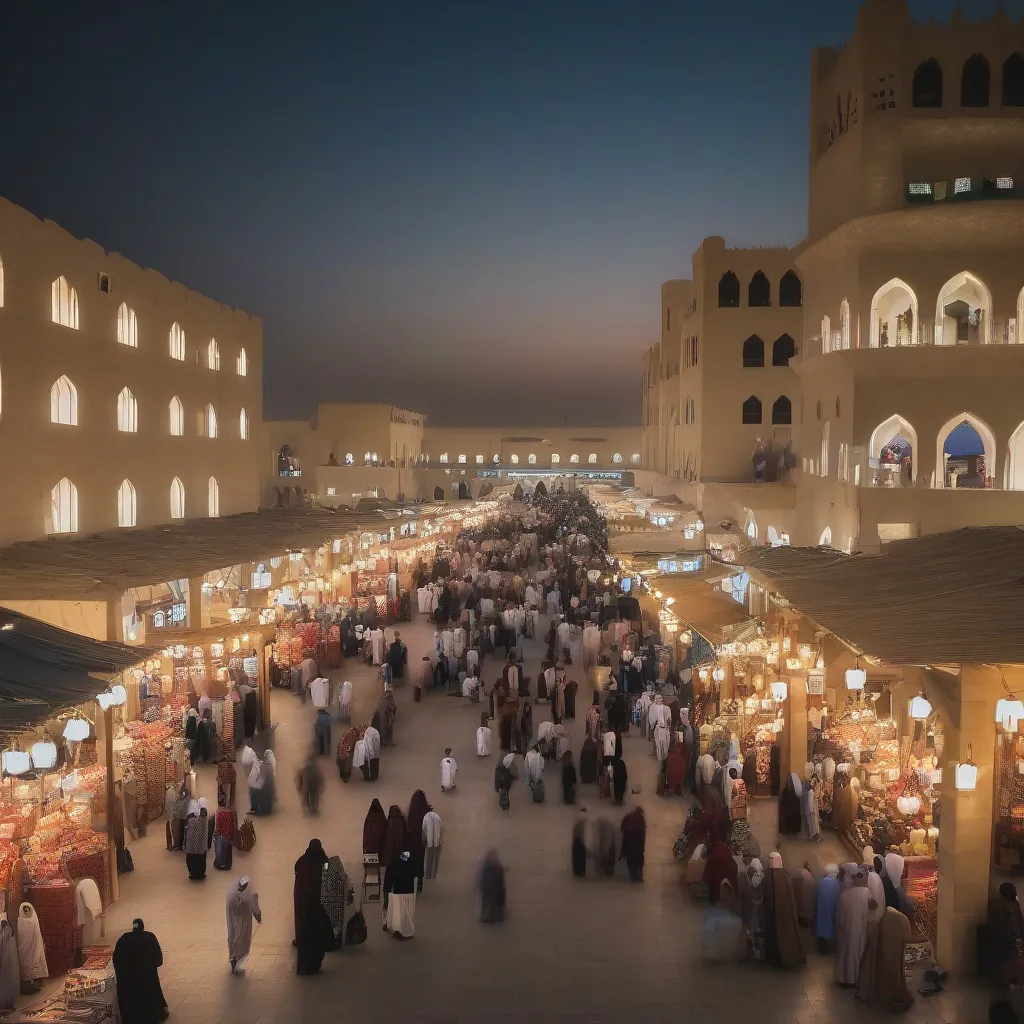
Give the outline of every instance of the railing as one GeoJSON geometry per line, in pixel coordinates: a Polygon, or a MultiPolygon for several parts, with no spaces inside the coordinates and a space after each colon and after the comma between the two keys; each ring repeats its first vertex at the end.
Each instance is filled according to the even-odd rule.
{"type": "MultiPolygon", "coordinates": [[[[935,488],[930,474],[914,479],[913,456],[898,461],[894,459],[884,461],[872,457],[864,446],[839,447],[837,472],[839,480],[861,487],[893,489],[955,489],[951,488],[935,488]]],[[[957,490],[976,489],[993,489],[994,481],[990,478],[986,479],[970,477],[965,473],[958,482],[957,490]]]]}
{"type": "MultiPolygon", "coordinates": [[[[916,326],[911,327],[896,319],[880,322],[877,336],[870,339],[871,345],[861,345],[860,348],[956,347],[994,345],[1015,345],[1024,343],[1020,335],[1016,318],[982,318],[976,322],[959,323],[953,317],[944,317],[938,320],[934,318],[921,318],[916,326]]],[[[833,329],[828,336],[816,335],[805,339],[803,355],[814,356],[856,348],[842,331],[833,329]]]]}

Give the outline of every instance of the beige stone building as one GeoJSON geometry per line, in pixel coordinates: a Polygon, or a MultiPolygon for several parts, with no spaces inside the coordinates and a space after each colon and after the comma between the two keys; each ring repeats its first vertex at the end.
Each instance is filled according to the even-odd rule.
{"type": "Polygon", "coordinates": [[[258,435],[262,417],[262,327],[259,319],[220,304],[45,221],[0,198],[0,450],[8,467],[6,499],[0,507],[0,543],[138,527],[255,510],[259,501],[258,435]]]}

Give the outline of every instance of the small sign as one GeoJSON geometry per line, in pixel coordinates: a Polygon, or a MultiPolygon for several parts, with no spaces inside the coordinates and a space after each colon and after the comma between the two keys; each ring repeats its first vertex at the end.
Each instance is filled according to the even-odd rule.
{"type": "Polygon", "coordinates": [[[809,695],[823,695],[824,691],[824,672],[813,670],[808,672],[806,679],[806,690],[809,695]]]}

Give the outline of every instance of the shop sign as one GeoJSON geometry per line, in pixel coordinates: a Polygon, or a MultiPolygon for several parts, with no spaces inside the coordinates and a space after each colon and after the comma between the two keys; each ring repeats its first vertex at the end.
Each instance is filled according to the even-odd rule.
{"type": "Polygon", "coordinates": [[[269,589],[272,585],[272,574],[264,570],[262,571],[258,570],[252,574],[252,589],[269,589]]]}
{"type": "Polygon", "coordinates": [[[258,658],[250,657],[243,658],[243,670],[248,677],[258,677],[258,658]]]}
{"type": "Polygon", "coordinates": [[[813,670],[808,672],[806,679],[806,690],[809,695],[823,695],[824,691],[824,672],[813,670]]]}

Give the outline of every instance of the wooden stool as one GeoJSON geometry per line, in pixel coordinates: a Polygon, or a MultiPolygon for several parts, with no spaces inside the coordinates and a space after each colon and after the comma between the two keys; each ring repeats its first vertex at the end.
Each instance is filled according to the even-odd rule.
{"type": "Polygon", "coordinates": [[[363,902],[372,901],[380,901],[382,897],[382,880],[380,870],[379,856],[375,854],[365,854],[363,860],[364,873],[363,880],[363,902]]]}

